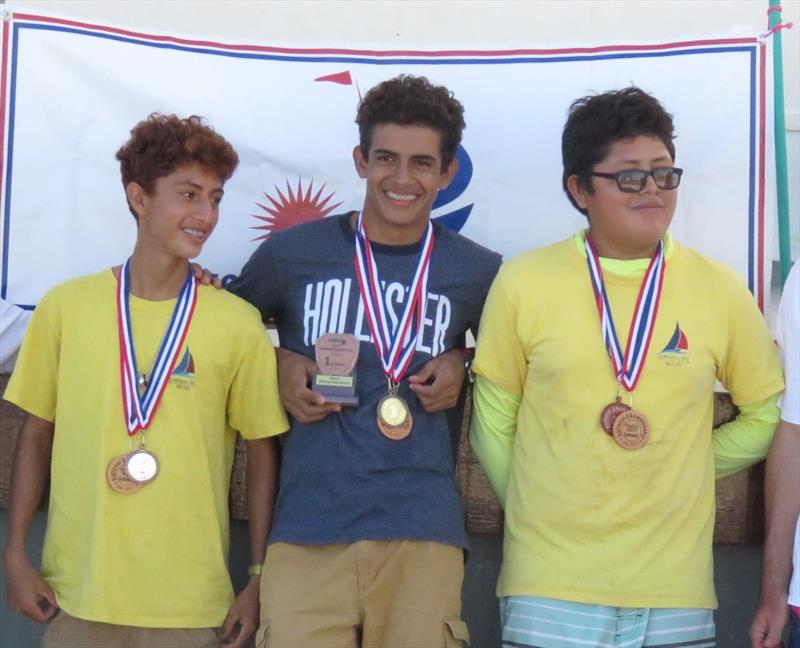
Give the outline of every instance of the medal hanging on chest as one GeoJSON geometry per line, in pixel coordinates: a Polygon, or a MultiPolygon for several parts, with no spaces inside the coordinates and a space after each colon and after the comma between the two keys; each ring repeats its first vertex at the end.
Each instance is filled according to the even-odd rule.
{"type": "Polygon", "coordinates": [[[362,303],[375,348],[387,380],[387,393],[380,401],[377,408],[377,427],[388,439],[401,440],[409,435],[413,426],[413,420],[408,404],[399,394],[399,385],[412,360],[419,332],[422,326],[430,260],[435,240],[432,224],[428,223],[411,281],[407,287],[397,323],[393,327],[388,315],[386,292],[381,282],[371,246],[364,228],[361,213],[356,225],[354,265],[362,303]]]}
{"type": "Polygon", "coordinates": [[[660,301],[666,264],[662,241],[659,242],[643,278],[630,325],[626,347],[623,353],[617,334],[603,279],[599,258],[590,237],[586,236],[585,247],[587,264],[600,320],[602,336],[617,380],[617,395],[615,400],[604,407],[600,414],[600,424],[604,431],[613,437],[621,447],[632,450],[644,447],[649,440],[650,426],[644,414],[623,403],[621,397],[621,388],[632,394],[644,369],[660,301]]]}
{"type": "Polygon", "coordinates": [[[123,455],[112,458],[107,467],[107,481],[112,489],[121,493],[134,493],[157,478],[160,467],[158,459],[152,451],[146,448],[144,431],[149,427],[159,406],[189,329],[197,298],[196,282],[192,274],[188,273],[155,358],[149,380],[138,373],[130,312],[130,258],[121,268],[117,290],[117,311],[120,365],[120,381],[125,425],[129,439],[141,432],[140,446],[123,455]]]}

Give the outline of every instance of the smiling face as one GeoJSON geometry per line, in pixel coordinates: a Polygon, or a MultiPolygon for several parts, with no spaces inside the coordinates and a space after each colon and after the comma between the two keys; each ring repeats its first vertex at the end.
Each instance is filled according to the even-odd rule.
{"type": "Polygon", "coordinates": [[[137,247],[144,247],[152,252],[161,253],[174,258],[191,259],[199,255],[205,242],[214,230],[219,216],[219,205],[223,195],[223,182],[215,172],[197,163],[180,167],[171,173],[156,180],[153,192],[149,194],[136,182],[130,183],[126,189],[130,205],[137,212],[138,220],[137,247]]]}
{"type": "MultiPolygon", "coordinates": [[[[645,188],[639,193],[627,193],[620,191],[614,179],[591,177],[590,191],[581,187],[577,176],[573,175],[567,181],[568,188],[576,203],[588,213],[589,231],[600,256],[621,259],[646,258],[651,257],[659,241],[664,237],[673,217],[677,200],[677,190],[659,190],[652,177],[648,178],[645,188]]],[[[617,141],[610,148],[607,156],[593,168],[593,172],[612,173],[627,169],[649,170],[673,165],[673,159],[662,140],[655,136],[644,135],[617,141]]]]}
{"type": "Polygon", "coordinates": [[[363,211],[363,218],[368,237],[373,241],[395,245],[413,243],[421,239],[430,217],[431,208],[439,190],[446,188],[456,173],[458,163],[454,160],[443,171],[439,133],[429,127],[413,125],[381,124],[373,127],[369,153],[366,160],[358,146],[353,151],[355,166],[360,177],[366,180],[366,193],[363,211]]]}

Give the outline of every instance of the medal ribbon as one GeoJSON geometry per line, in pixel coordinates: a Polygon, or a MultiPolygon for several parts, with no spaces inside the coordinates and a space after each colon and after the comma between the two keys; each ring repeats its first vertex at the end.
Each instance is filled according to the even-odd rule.
{"type": "Polygon", "coordinates": [[[666,261],[664,257],[663,242],[659,242],[643,278],[630,326],[625,351],[623,352],[617,334],[603,279],[599,257],[588,234],[585,241],[587,263],[600,319],[603,338],[618,382],[629,392],[634,390],[643,371],[656,319],[661,296],[666,261]]]}
{"type": "Polygon", "coordinates": [[[374,344],[385,374],[395,385],[399,382],[411,362],[418,333],[422,326],[431,254],[435,239],[431,222],[427,227],[411,283],[406,293],[400,316],[395,327],[391,329],[387,312],[386,295],[382,286],[374,256],[364,228],[361,214],[359,214],[356,230],[354,265],[362,302],[374,344]]]}
{"type": "Polygon", "coordinates": [[[138,374],[130,314],[130,257],[121,269],[117,289],[117,306],[122,396],[126,427],[130,436],[148,427],[160,403],[186,337],[197,301],[197,286],[195,278],[190,271],[182,288],[160,347],[157,353],[149,382],[143,394],[138,393],[138,374]]]}

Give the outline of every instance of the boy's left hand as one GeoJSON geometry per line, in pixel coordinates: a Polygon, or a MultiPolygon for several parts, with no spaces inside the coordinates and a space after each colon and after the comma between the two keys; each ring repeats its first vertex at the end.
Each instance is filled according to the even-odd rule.
{"type": "Polygon", "coordinates": [[[440,412],[455,407],[465,378],[464,355],[459,349],[452,349],[429,360],[418,373],[409,377],[409,387],[418,397],[425,410],[430,413],[440,412]]]}
{"type": "Polygon", "coordinates": [[[238,596],[232,605],[219,632],[221,645],[227,648],[242,648],[259,627],[259,614],[260,610],[259,603],[260,577],[251,577],[247,585],[238,596]]]}

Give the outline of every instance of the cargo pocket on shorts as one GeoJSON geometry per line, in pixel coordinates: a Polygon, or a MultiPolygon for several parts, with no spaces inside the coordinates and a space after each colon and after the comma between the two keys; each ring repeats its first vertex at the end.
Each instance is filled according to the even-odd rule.
{"type": "Polygon", "coordinates": [[[456,618],[444,619],[445,627],[445,644],[446,648],[461,648],[469,643],[469,634],[467,626],[463,620],[456,618]]]}
{"type": "Polygon", "coordinates": [[[269,644],[270,624],[269,620],[266,620],[258,629],[256,635],[256,639],[255,644],[256,648],[268,648],[269,644]]]}

